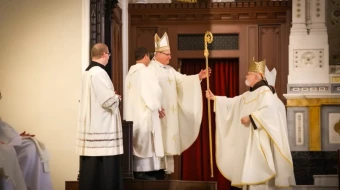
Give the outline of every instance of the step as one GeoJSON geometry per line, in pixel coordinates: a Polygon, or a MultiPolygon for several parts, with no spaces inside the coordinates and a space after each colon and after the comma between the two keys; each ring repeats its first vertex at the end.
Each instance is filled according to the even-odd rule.
{"type": "Polygon", "coordinates": [[[291,186],[293,187],[292,190],[339,190],[338,186],[325,186],[309,185],[294,185],[296,186],[291,186]]]}
{"type": "Polygon", "coordinates": [[[337,186],[340,184],[338,184],[339,182],[338,175],[315,175],[313,176],[314,178],[314,185],[321,186],[337,186]]]}
{"type": "MultiPolygon", "coordinates": [[[[217,182],[213,181],[196,181],[174,180],[124,180],[124,189],[127,190],[217,190],[217,182]]],[[[79,190],[78,181],[67,181],[65,182],[66,188],[66,190],[79,190]]]]}

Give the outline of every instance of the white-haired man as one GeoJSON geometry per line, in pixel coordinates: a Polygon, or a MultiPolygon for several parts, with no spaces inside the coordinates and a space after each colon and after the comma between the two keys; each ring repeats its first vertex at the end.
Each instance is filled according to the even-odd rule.
{"type": "Polygon", "coordinates": [[[249,68],[245,83],[251,89],[239,96],[232,98],[216,96],[209,90],[206,91],[206,97],[211,100],[215,100],[216,124],[216,160],[219,170],[226,178],[230,180],[232,186],[241,188],[245,190],[265,190],[274,189],[277,187],[284,187],[288,188],[295,183],[292,159],[288,141],[286,126],[285,115],[280,108],[274,87],[268,85],[265,79],[265,61],[257,62],[253,60],[249,68]]]}

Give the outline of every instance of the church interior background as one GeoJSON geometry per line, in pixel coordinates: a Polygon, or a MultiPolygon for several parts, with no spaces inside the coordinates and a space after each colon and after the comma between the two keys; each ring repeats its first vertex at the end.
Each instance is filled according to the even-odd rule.
{"type": "MultiPolygon", "coordinates": [[[[1,47],[0,56],[0,89],[2,97],[0,104],[0,117],[20,131],[28,131],[36,135],[45,143],[51,154],[51,173],[54,189],[59,190],[67,188],[64,184],[74,185],[77,179],[78,169],[78,157],[75,152],[75,137],[77,125],[78,103],[82,73],[89,62],[89,47],[95,43],[102,42],[108,44],[112,54],[107,70],[118,92],[123,92],[123,81],[129,67],[134,64],[133,51],[137,46],[144,46],[153,51],[153,35],[168,32],[172,56],[171,65],[182,72],[189,74],[197,69],[204,63],[203,48],[203,36],[206,31],[211,31],[214,36],[214,43],[209,46],[209,62],[218,69],[213,69],[212,82],[225,81],[215,85],[220,90],[218,95],[234,96],[247,90],[243,80],[250,61],[254,56],[256,60],[266,59],[269,70],[275,68],[278,72],[275,85],[280,98],[286,104],[290,147],[292,152],[297,186],[293,189],[339,189],[339,173],[340,125],[340,0],[201,0],[197,2],[174,0],[84,0],[68,1],[36,0],[30,1],[14,0],[10,1],[0,0],[0,43],[1,47]],[[229,72],[222,73],[218,66],[229,72]]],[[[204,128],[204,117],[200,136],[191,149],[176,158],[175,173],[171,175],[170,180],[194,180],[207,182],[205,187],[210,188],[211,182],[217,182],[217,190],[229,189],[228,181],[218,174],[217,167],[214,179],[209,177],[209,147],[204,146],[197,152],[197,147],[205,143],[204,128]],[[197,159],[196,166],[188,164],[188,159],[197,159]]],[[[129,189],[139,189],[131,185],[129,189]]]]}

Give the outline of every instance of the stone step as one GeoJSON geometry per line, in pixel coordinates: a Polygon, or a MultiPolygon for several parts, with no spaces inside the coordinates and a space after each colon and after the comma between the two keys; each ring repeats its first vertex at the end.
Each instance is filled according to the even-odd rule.
{"type": "Polygon", "coordinates": [[[337,186],[340,184],[338,184],[339,182],[338,175],[315,175],[313,176],[314,178],[314,185],[319,186],[337,186]]]}
{"type": "Polygon", "coordinates": [[[339,190],[338,186],[325,186],[309,185],[294,185],[296,186],[291,186],[293,187],[292,190],[339,190]]]}

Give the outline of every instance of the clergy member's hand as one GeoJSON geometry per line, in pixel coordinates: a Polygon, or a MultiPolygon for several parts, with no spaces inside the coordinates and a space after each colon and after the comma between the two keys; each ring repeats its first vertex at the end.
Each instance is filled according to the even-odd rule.
{"type": "Polygon", "coordinates": [[[250,119],[249,116],[245,116],[241,119],[241,123],[246,127],[248,127],[250,123],[250,119]]]}
{"type": "Polygon", "coordinates": [[[122,96],[118,94],[117,93],[115,90],[115,94],[118,95],[120,102],[122,100],[122,96]]]}
{"type": "Polygon", "coordinates": [[[159,118],[164,118],[165,116],[165,111],[162,107],[158,112],[159,112],[159,118]]]}
{"type": "Polygon", "coordinates": [[[215,100],[215,96],[210,90],[206,90],[206,98],[210,100],[215,100]]]}
{"type": "Polygon", "coordinates": [[[212,69],[208,68],[208,72],[207,71],[207,69],[203,70],[201,70],[199,74],[197,75],[199,75],[199,79],[201,80],[207,78],[207,72],[208,74],[209,72],[209,77],[211,74],[211,70],[212,69]]]}
{"type": "Polygon", "coordinates": [[[4,142],[0,141],[0,144],[6,144],[4,142]]]}
{"type": "Polygon", "coordinates": [[[24,132],[20,134],[20,136],[27,137],[35,137],[35,135],[27,133],[26,132],[25,130],[24,132]]]}

